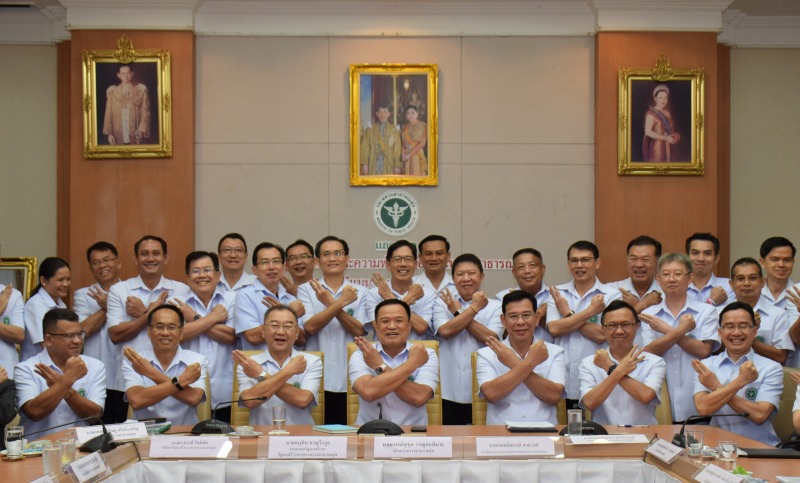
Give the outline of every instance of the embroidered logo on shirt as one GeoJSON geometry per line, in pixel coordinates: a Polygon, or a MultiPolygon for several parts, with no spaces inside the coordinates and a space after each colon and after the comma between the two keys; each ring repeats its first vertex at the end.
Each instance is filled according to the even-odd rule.
{"type": "Polygon", "coordinates": [[[597,323],[598,319],[597,315],[593,315],[588,319],[590,323],[595,324],[597,323]]]}
{"type": "Polygon", "coordinates": [[[299,382],[294,382],[292,385],[297,388],[300,388],[301,386],[299,382]]]}
{"type": "Polygon", "coordinates": [[[79,388],[77,391],[80,396],[85,397],[87,393],[86,389],[82,388],[79,388]]]}
{"type": "Polygon", "coordinates": [[[745,396],[747,400],[754,401],[755,401],[757,394],[758,390],[755,388],[748,388],[745,392],[745,396]]]}
{"type": "Polygon", "coordinates": [[[756,340],[762,343],[765,343],[765,338],[762,336],[758,335],[757,337],[756,335],[756,340]]]}
{"type": "Polygon", "coordinates": [[[408,376],[407,380],[413,382],[415,381],[415,379],[414,375],[409,375],[411,376],[408,376]]]}
{"type": "Polygon", "coordinates": [[[355,310],[351,308],[349,308],[345,311],[351,316],[354,316],[355,310]]]}
{"type": "Polygon", "coordinates": [[[3,324],[6,325],[10,325],[10,318],[7,316],[3,318],[3,324]]]}

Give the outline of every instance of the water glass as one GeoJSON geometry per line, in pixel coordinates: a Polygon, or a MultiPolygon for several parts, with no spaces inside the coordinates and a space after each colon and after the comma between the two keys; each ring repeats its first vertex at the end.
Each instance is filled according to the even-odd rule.
{"type": "Polygon", "coordinates": [[[24,430],[23,426],[10,426],[5,428],[5,444],[7,451],[7,455],[12,458],[21,456],[23,451],[23,442],[24,430]]]}
{"type": "Polygon", "coordinates": [[[273,422],[276,431],[284,431],[286,426],[286,406],[273,406],[272,409],[273,422]]]}
{"type": "Polygon", "coordinates": [[[42,450],[43,474],[46,475],[52,472],[58,473],[61,469],[62,465],[62,446],[59,444],[51,444],[43,446],[42,450]]]}
{"type": "Polygon", "coordinates": [[[730,441],[721,441],[718,446],[718,459],[724,463],[719,466],[731,472],[735,468],[738,455],[738,448],[737,443],[730,441]]]}
{"type": "Polygon", "coordinates": [[[688,430],[686,434],[686,446],[688,450],[688,456],[691,458],[702,458],[703,438],[703,432],[699,430],[688,430]]]}
{"type": "Polygon", "coordinates": [[[56,441],[62,446],[62,466],[65,466],[75,461],[76,457],[77,447],[77,443],[75,439],[71,438],[61,438],[56,441]]]}
{"type": "Polygon", "coordinates": [[[567,433],[572,436],[573,435],[582,435],[582,409],[571,409],[567,411],[568,423],[568,428],[567,433]]]}

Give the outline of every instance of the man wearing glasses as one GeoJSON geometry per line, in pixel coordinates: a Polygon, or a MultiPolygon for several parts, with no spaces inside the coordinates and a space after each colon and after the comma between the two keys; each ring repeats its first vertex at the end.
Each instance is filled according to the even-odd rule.
{"type": "Polygon", "coordinates": [[[323,370],[323,365],[319,357],[311,354],[299,352],[293,347],[299,330],[297,317],[292,310],[284,306],[274,306],[266,312],[262,329],[268,350],[251,358],[240,351],[233,351],[232,357],[238,364],[236,376],[238,380],[241,400],[265,396],[267,400],[245,401],[238,403],[250,409],[250,425],[273,425],[272,406],[286,406],[286,425],[314,425],[310,410],[316,403],[323,370]]]}
{"type": "Polygon", "coordinates": [[[266,350],[266,344],[263,336],[262,323],[266,310],[270,307],[278,305],[285,305],[294,310],[298,317],[302,317],[305,312],[303,306],[293,295],[286,291],[281,282],[285,269],[286,254],[281,246],[268,242],[263,242],[256,246],[252,259],[254,273],[257,279],[253,284],[237,292],[236,299],[236,310],[234,316],[234,325],[236,333],[241,339],[242,350],[266,350]]]}
{"type": "Polygon", "coordinates": [[[712,418],[710,424],[743,436],[774,446],[780,442],[774,430],[771,420],[776,412],[783,389],[783,372],[779,363],[757,354],[752,348],[758,329],[753,309],[745,302],[735,302],[726,306],[720,314],[718,332],[725,350],[719,354],[700,361],[692,360],[692,366],[696,373],[694,380],[694,401],[698,414],[707,415],[718,413],[749,413],[748,417],[712,418]]]}
{"type": "Polygon", "coordinates": [[[609,349],[601,349],[581,362],[579,375],[580,381],[581,405],[592,412],[592,420],[603,425],[635,424],[640,425],[658,425],[655,415],[656,408],[660,402],[659,396],[665,377],[665,361],[660,357],[643,351],[634,342],[639,326],[639,318],[633,306],[621,300],[617,300],[610,303],[602,313],[601,322],[609,349]]]}
{"type": "Polygon", "coordinates": [[[286,251],[287,257],[287,261],[286,265],[288,274],[284,274],[281,282],[289,293],[295,296],[298,294],[298,287],[312,279],[316,262],[313,252],[313,247],[306,241],[302,239],[298,239],[287,247],[286,251]]]}
{"type": "MultiPolygon", "coordinates": [[[[68,309],[55,308],[47,312],[43,318],[44,348],[40,353],[18,364],[14,369],[14,379],[17,391],[17,404],[21,419],[20,423],[25,426],[26,432],[30,433],[78,419],[102,415],[106,394],[106,375],[104,363],[91,357],[80,355],[85,335],[77,315],[68,309]]],[[[59,431],[55,429],[38,435],[39,437],[59,431]]],[[[86,425],[85,421],[75,425],[86,425]]]]}
{"type": "Polygon", "coordinates": [[[222,275],[220,278],[219,285],[221,289],[235,292],[253,284],[256,279],[255,275],[245,272],[244,268],[247,258],[247,246],[244,237],[237,233],[230,233],[223,236],[218,243],[218,252],[220,261],[222,268],[222,275]]]}
{"type": "Polygon", "coordinates": [[[358,319],[360,306],[366,290],[362,286],[348,284],[344,274],[349,260],[349,246],[345,240],[332,236],[328,236],[321,239],[315,246],[315,253],[323,276],[318,279],[313,279],[298,288],[298,298],[309,311],[302,325],[307,337],[306,350],[318,350],[324,352],[325,424],[346,424],[347,384],[347,345],[355,337],[367,334],[362,321],[358,319]]]}
{"type": "Polygon", "coordinates": [[[182,312],[176,306],[165,304],[157,307],[148,314],[148,334],[151,344],[150,348],[138,353],[132,347],[123,348],[124,359],[121,371],[125,384],[126,397],[134,410],[134,419],[165,417],[175,425],[192,425],[198,422],[196,406],[205,399],[205,381],[209,362],[203,355],[181,348],[180,344],[184,331],[184,320],[182,312]]]}
{"type": "Polygon", "coordinates": [[[119,362],[117,358],[118,350],[108,335],[107,318],[107,300],[111,286],[120,281],[118,273],[121,268],[121,264],[116,247],[109,242],[99,241],[87,249],[87,258],[96,283],[76,291],[73,297],[75,311],[81,321],[81,328],[87,334],[83,354],[102,361],[106,367],[107,388],[103,420],[105,424],[122,423],[127,419],[128,405],[124,398],[124,393],[121,380],[117,381],[119,362]]]}

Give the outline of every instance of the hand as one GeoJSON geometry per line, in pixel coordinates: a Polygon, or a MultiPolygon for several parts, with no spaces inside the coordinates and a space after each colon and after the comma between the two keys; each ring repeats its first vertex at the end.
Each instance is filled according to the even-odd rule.
{"type": "Polygon", "coordinates": [[[520,361],[520,357],[509,347],[501,343],[495,336],[491,336],[486,340],[486,344],[496,355],[499,362],[510,369],[516,366],[520,361]]]}
{"type": "Polygon", "coordinates": [[[206,316],[212,318],[215,324],[219,324],[227,322],[228,317],[228,310],[223,304],[219,304],[214,306],[211,310],[206,316]]]}
{"type": "Polygon", "coordinates": [[[571,310],[569,305],[565,298],[561,295],[560,291],[557,287],[551,286],[548,290],[558,312],[562,318],[566,317],[571,310]]]}
{"type": "Polygon", "coordinates": [[[606,306],[604,296],[601,294],[597,294],[592,297],[588,309],[590,312],[590,316],[600,314],[604,310],[606,306]]]}
{"type": "Polygon", "coordinates": [[[646,294],[641,300],[645,305],[645,308],[653,306],[662,303],[662,296],[661,292],[655,290],[646,294]]]}
{"type": "Polygon", "coordinates": [[[396,298],[389,285],[385,280],[379,273],[375,272],[372,276],[371,279],[376,288],[378,289],[378,293],[383,300],[393,299],[396,298]]]}
{"type": "Polygon", "coordinates": [[[615,369],[615,373],[619,372],[624,375],[628,375],[637,367],[638,363],[643,361],[646,357],[642,356],[643,349],[639,349],[637,345],[633,345],[631,349],[627,355],[619,361],[617,368],[615,369]]]}
{"type": "Polygon", "coordinates": [[[411,344],[409,349],[407,362],[411,364],[415,368],[421,367],[428,362],[428,355],[427,351],[425,347],[419,344],[411,344]]]}
{"type": "Polygon", "coordinates": [[[108,144],[113,145],[117,144],[116,143],[115,137],[113,134],[109,134],[107,137],[108,141],[108,144]]]}
{"type": "MultiPolygon", "coordinates": [[[[168,299],[169,293],[167,290],[163,290],[156,299],[148,305],[145,311],[138,316],[133,317],[138,317],[146,314],[150,312],[157,307],[166,303],[167,299],[168,299]]],[[[141,301],[137,298],[133,297],[134,299],[138,300],[141,305],[141,301]]],[[[127,307],[127,301],[126,304],[127,307]]]]}
{"type": "Polygon", "coordinates": [[[622,295],[622,300],[630,305],[635,307],[640,301],[638,298],[629,291],[625,289],[620,287],[618,289],[622,295]]]}
{"type": "Polygon", "coordinates": [[[525,358],[525,359],[531,363],[534,368],[542,363],[547,360],[549,356],[549,352],[543,340],[538,340],[531,345],[525,358]]]}
{"type": "Polygon", "coordinates": [[[724,303],[728,300],[728,296],[725,290],[720,286],[716,286],[718,287],[713,287],[710,293],[710,297],[716,307],[724,303]]]}
{"type": "Polygon", "coordinates": [[[751,361],[747,361],[740,366],[738,378],[740,378],[745,385],[755,381],[758,377],[758,372],[753,362],[751,361]]]}
{"type": "Polygon", "coordinates": [[[200,378],[201,372],[201,367],[199,363],[194,363],[187,366],[187,367],[182,374],[178,376],[178,381],[183,387],[187,387],[195,382],[200,378]]]}
{"type": "Polygon", "coordinates": [[[796,384],[800,385],[800,372],[790,372],[789,374],[796,384]]]}
{"type": "Polygon", "coordinates": [[[301,318],[306,314],[305,308],[303,304],[300,300],[292,300],[287,306],[294,312],[297,319],[301,318]]]}
{"type": "Polygon", "coordinates": [[[78,356],[72,356],[67,359],[64,369],[64,378],[73,383],[83,377],[88,373],[88,369],[83,359],[78,356]]]}
{"type": "Polygon", "coordinates": [[[328,307],[334,303],[335,301],[333,294],[329,290],[322,286],[318,280],[312,279],[309,282],[311,287],[314,291],[319,302],[328,307]]]}
{"type": "Polygon", "coordinates": [[[0,293],[0,314],[2,314],[6,309],[12,293],[12,286],[9,284],[7,284],[0,293]]]}
{"type": "Polygon", "coordinates": [[[342,307],[345,307],[357,301],[358,299],[358,292],[354,286],[350,285],[346,285],[342,290],[339,301],[342,303],[342,307]]]}
{"type": "Polygon", "coordinates": [[[4,383],[8,378],[8,374],[4,366],[0,366],[0,384],[4,383]]]}
{"type": "Polygon", "coordinates": [[[472,300],[470,306],[475,312],[477,314],[484,308],[488,305],[488,299],[483,291],[478,291],[473,294],[472,300]]]}
{"type": "Polygon", "coordinates": [[[424,290],[420,284],[412,284],[409,288],[404,298],[403,299],[409,306],[413,304],[424,296],[424,290]]]}
{"type": "Polygon", "coordinates": [[[695,319],[692,315],[687,313],[681,316],[678,321],[678,329],[682,331],[685,335],[695,329],[696,325],[695,319]]]}
{"type": "Polygon", "coordinates": [[[796,308],[800,311],[800,290],[797,286],[794,286],[787,288],[786,293],[789,300],[794,304],[796,308]]]}
{"type": "Polygon", "coordinates": [[[596,351],[593,361],[596,366],[606,372],[607,372],[613,363],[609,356],[608,351],[604,349],[601,349],[596,351]]]}
{"type": "Polygon", "coordinates": [[[354,338],[354,341],[363,355],[365,364],[370,368],[374,370],[376,368],[382,365],[384,362],[382,358],[375,347],[363,337],[359,336],[354,338]]]}
{"type": "MultiPolygon", "coordinates": [[[[98,285],[89,287],[87,294],[91,298],[97,302],[100,307],[103,311],[107,311],[107,293],[98,285]]],[[[0,314],[2,311],[0,309],[0,314]]]]}
{"type": "Polygon", "coordinates": [[[232,353],[232,359],[242,367],[244,373],[249,377],[255,379],[263,370],[262,366],[251,359],[250,357],[240,350],[234,350],[232,353]]]}
{"type": "Polygon", "coordinates": [[[190,306],[183,301],[176,297],[167,303],[176,307],[180,310],[183,315],[185,321],[190,322],[194,320],[196,313],[190,306]]]}
{"type": "Polygon", "coordinates": [[[132,296],[127,297],[125,305],[127,314],[132,317],[135,318],[141,317],[143,315],[147,312],[147,306],[146,308],[140,298],[132,296]]]}
{"type": "Polygon", "coordinates": [[[698,375],[699,382],[711,392],[722,386],[716,375],[712,372],[699,360],[691,360],[691,364],[693,368],[698,375]]]}
{"type": "Polygon", "coordinates": [[[155,371],[151,363],[144,358],[131,347],[123,347],[123,356],[130,362],[134,371],[139,374],[152,380],[155,376],[153,371],[155,371]]]}
{"type": "Polygon", "coordinates": [[[269,309],[276,306],[281,305],[281,303],[275,298],[271,296],[264,296],[261,301],[262,305],[263,305],[269,309]]]}
{"type": "Polygon", "coordinates": [[[535,315],[536,319],[536,323],[546,330],[547,302],[537,308],[535,315]]]}
{"type": "Polygon", "coordinates": [[[300,375],[304,373],[306,369],[307,365],[305,357],[302,355],[298,355],[290,359],[290,360],[282,370],[286,371],[293,375],[300,375]]]}
{"type": "Polygon", "coordinates": [[[461,310],[461,307],[457,300],[450,294],[449,289],[445,288],[439,295],[440,299],[445,303],[450,313],[453,313],[461,310]]]}
{"type": "Polygon", "coordinates": [[[280,280],[280,282],[284,287],[286,291],[296,297],[297,297],[297,286],[289,275],[283,274],[280,280]]]}
{"type": "Polygon", "coordinates": [[[35,364],[34,372],[35,372],[44,379],[48,387],[50,387],[57,382],[63,377],[62,374],[56,371],[49,366],[44,364],[35,364]]]}
{"type": "Polygon", "coordinates": [[[665,334],[672,330],[671,326],[661,319],[652,315],[644,313],[640,313],[639,317],[642,322],[650,326],[651,329],[658,333],[665,334]]]}

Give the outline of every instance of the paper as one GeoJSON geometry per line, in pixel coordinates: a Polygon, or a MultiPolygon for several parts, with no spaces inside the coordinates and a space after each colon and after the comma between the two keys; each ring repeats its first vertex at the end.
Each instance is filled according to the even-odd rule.
{"type": "Polygon", "coordinates": [[[555,447],[553,439],[549,437],[480,437],[476,438],[477,457],[516,456],[555,456],[555,447]]]}
{"type": "Polygon", "coordinates": [[[604,435],[570,436],[570,440],[572,444],[590,444],[613,443],[649,443],[648,439],[645,435],[639,434],[619,434],[617,435],[604,435]]]}
{"type": "Polygon", "coordinates": [[[338,437],[312,437],[269,437],[269,444],[268,459],[347,459],[347,437],[342,436],[338,437]]]}
{"type": "Polygon", "coordinates": [[[110,475],[112,472],[101,456],[100,452],[94,452],[69,464],[69,467],[74,475],[78,480],[81,483],[85,482],[97,477],[110,475]]]}
{"type": "Polygon", "coordinates": [[[645,449],[645,452],[650,454],[667,464],[671,463],[682,453],[683,449],[682,448],[662,439],[656,439],[652,444],[645,449]]]}
{"type": "Polygon", "coordinates": [[[153,436],[151,440],[149,457],[154,458],[226,458],[232,447],[229,436],[205,436],[153,436]]]}
{"type": "Polygon", "coordinates": [[[413,458],[417,459],[434,458],[452,458],[452,438],[448,437],[385,437],[374,439],[374,458],[413,458]]]}
{"type": "Polygon", "coordinates": [[[542,429],[551,430],[556,429],[554,425],[550,423],[545,421],[537,422],[521,422],[507,421],[506,424],[508,428],[531,429],[529,430],[538,429],[542,429]]]}
{"type": "MultiPolygon", "coordinates": [[[[137,440],[142,440],[147,438],[146,428],[144,423],[136,422],[131,423],[105,425],[108,431],[114,436],[114,440],[118,442],[123,442],[137,440]]],[[[84,444],[87,441],[104,433],[101,425],[95,426],[75,427],[76,437],[79,446],[84,444]]]]}
{"type": "Polygon", "coordinates": [[[741,475],[736,475],[713,464],[709,464],[694,475],[693,478],[700,483],[740,483],[743,479],[741,475]]]}

